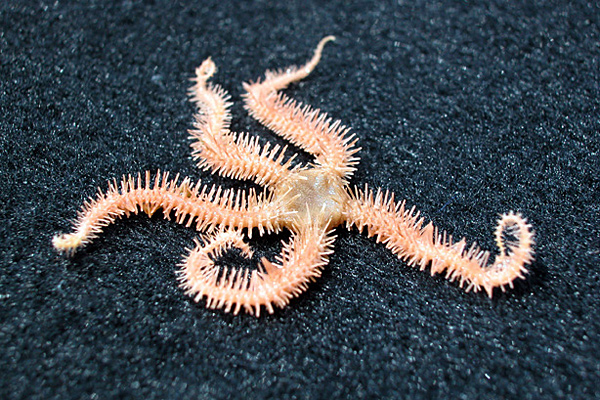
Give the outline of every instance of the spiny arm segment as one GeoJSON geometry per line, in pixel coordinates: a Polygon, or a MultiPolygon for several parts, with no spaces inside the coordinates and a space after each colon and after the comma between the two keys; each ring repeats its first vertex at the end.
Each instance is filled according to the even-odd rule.
{"type": "Polygon", "coordinates": [[[335,39],[332,35],[320,41],[311,59],[304,65],[299,67],[293,66],[275,72],[267,71],[264,80],[255,83],[243,84],[247,93],[245,97],[245,106],[251,115],[274,132],[315,156],[317,163],[323,166],[328,166],[341,177],[349,178],[359,160],[355,155],[360,149],[355,147],[356,141],[353,135],[348,135],[350,128],[345,127],[338,120],[334,121],[319,110],[292,100],[278,91],[284,89],[290,84],[307,77],[316,66],[320,60],[323,48],[326,43],[335,39]]]}
{"type": "Polygon", "coordinates": [[[112,223],[118,218],[142,211],[151,216],[159,209],[163,210],[164,217],[169,219],[172,212],[177,223],[184,224],[189,227],[195,223],[198,230],[210,229],[218,225],[235,227],[239,229],[247,228],[250,236],[253,228],[258,228],[260,234],[267,232],[279,231],[281,227],[279,223],[289,212],[284,212],[278,203],[270,201],[266,194],[257,195],[255,191],[226,190],[213,186],[209,188],[198,183],[193,185],[188,177],[178,184],[178,176],[170,181],[167,173],[157,173],[153,183],[150,172],[146,172],[144,181],[138,173],[137,180],[131,176],[123,178],[120,187],[115,180],[110,184],[107,193],[99,192],[97,198],[87,201],[74,224],[74,233],[58,235],[53,238],[53,244],[56,249],[69,253],[73,253],[97,237],[104,227],[112,223]]]}
{"type": "Polygon", "coordinates": [[[502,215],[495,232],[496,240],[500,253],[491,264],[487,264],[491,253],[481,250],[475,243],[467,250],[465,238],[453,244],[452,237],[434,227],[432,223],[423,226],[424,219],[419,217],[419,212],[415,212],[415,208],[405,209],[405,202],[395,203],[393,193],[378,191],[375,195],[365,186],[364,192],[356,189],[347,209],[347,227],[354,225],[360,230],[367,228],[368,236],[376,236],[376,240],[382,243],[410,265],[420,266],[421,271],[430,265],[432,275],[446,271],[445,277],[452,281],[458,279],[461,287],[466,284],[466,291],[479,291],[482,287],[491,298],[494,288],[499,287],[504,291],[504,284],[513,287],[513,281],[517,278],[523,278],[527,270],[525,266],[533,261],[533,253],[534,235],[529,224],[520,214],[510,213],[502,215]]]}
{"type": "Polygon", "coordinates": [[[230,229],[205,236],[202,241],[196,240],[196,246],[183,261],[179,278],[187,293],[199,301],[206,296],[208,308],[222,308],[227,312],[238,313],[242,308],[248,313],[259,316],[263,305],[269,313],[274,313],[274,306],[284,308],[292,298],[297,296],[306,290],[309,283],[319,277],[323,267],[328,263],[328,257],[332,252],[334,237],[312,223],[293,235],[290,242],[284,245],[282,253],[277,259],[277,263],[273,263],[263,258],[257,270],[251,271],[227,267],[222,271],[215,265],[214,260],[232,247],[239,248],[246,258],[253,256],[249,246],[245,243],[239,230],[230,229]]]}
{"type": "Polygon", "coordinates": [[[196,76],[193,80],[195,83],[190,92],[192,100],[198,107],[194,129],[190,130],[193,151],[192,156],[199,160],[199,166],[205,169],[209,169],[224,176],[239,179],[253,179],[257,184],[271,187],[277,182],[287,176],[292,168],[291,164],[293,158],[284,163],[285,148],[278,146],[271,148],[269,144],[261,148],[256,137],[252,137],[247,134],[238,134],[230,131],[231,109],[230,96],[220,86],[207,83],[216,70],[214,62],[208,57],[196,70],[196,76]]]}
{"type": "Polygon", "coordinates": [[[220,86],[207,82],[213,76],[217,69],[215,64],[209,56],[196,70],[196,76],[191,80],[195,83],[190,90],[191,101],[195,103],[199,111],[197,118],[197,123],[201,125],[203,129],[214,135],[229,131],[231,118],[230,108],[232,104],[228,93],[220,86]]]}

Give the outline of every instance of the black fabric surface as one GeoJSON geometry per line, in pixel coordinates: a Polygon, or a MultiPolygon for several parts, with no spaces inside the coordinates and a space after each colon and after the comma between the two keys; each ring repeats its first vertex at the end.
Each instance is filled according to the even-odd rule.
{"type": "MultiPolygon", "coordinates": [[[[0,6],[0,398],[101,398],[282,398],[591,398],[600,396],[600,321],[599,157],[600,145],[600,9],[596,1],[527,1],[270,2],[8,1],[0,6]],[[194,109],[186,98],[194,68],[210,55],[220,67],[215,79],[233,95],[233,129],[257,134],[265,141],[284,144],[246,114],[241,105],[242,82],[258,79],[265,70],[305,62],[320,38],[331,33],[339,39],[325,48],[323,61],[309,78],[286,91],[293,97],[320,108],[352,128],[359,139],[361,163],[351,183],[392,190],[442,229],[493,250],[496,215],[515,209],[527,217],[536,231],[536,259],[527,278],[505,293],[497,291],[494,298],[462,291],[457,284],[410,267],[364,234],[339,228],[335,251],[321,279],[283,310],[258,318],[209,310],[185,295],[176,282],[177,264],[198,233],[161,218],[133,217],[107,228],[102,236],[70,260],[51,247],[51,236],[68,230],[84,200],[122,174],[161,169],[229,187],[250,186],[197,170],[191,158],[187,130],[192,125],[194,109]]],[[[277,254],[286,234],[251,240],[258,256],[277,254]]]]}

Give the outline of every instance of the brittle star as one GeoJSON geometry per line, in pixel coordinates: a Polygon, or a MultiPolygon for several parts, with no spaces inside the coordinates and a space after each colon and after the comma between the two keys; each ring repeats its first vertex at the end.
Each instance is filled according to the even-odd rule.
{"type": "Polygon", "coordinates": [[[206,297],[207,308],[221,308],[236,315],[241,309],[259,317],[262,307],[272,314],[275,306],[283,308],[295,297],[307,289],[309,283],[319,277],[333,250],[333,229],[342,224],[364,230],[409,264],[424,269],[429,266],[432,275],[444,272],[447,279],[459,281],[461,287],[477,292],[483,288],[491,298],[494,288],[513,287],[513,281],[527,273],[526,265],[533,260],[533,231],[522,215],[512,212],[502,215],[494,232],[499,252],[493,263],[488,264],[490,254],[474,244],[467,249],[465,239],[455,242],[431,223],[426,224],[414,207],[407,209],[405,201],[397,202],[389,191],[349,188],[349,181],[358,163],[356,139],[349,129],[320,111],[292,100],[279,91],[309,75],[319,62],[324,45],[335,38],[329,35],[320,41],[311,59],[303,66],[265,72],[265,79],[245,85],[245,107],[255,119],[285,139],[314,156],[314,163],[302,166],[292,164],[292,159],[284,160],[285,147],[260,145],[256,137],[230,131],[230,97],[221,87],[207,82],[217,69],[209,57],[196,70],[191,97],[199,110],[191,133],[193,157],[199,160],[199,166],[227,177],[252,180],[265,188],[264,192],[225,190],[213,185],[210,189],[187,178],[180,182],[159,171],[153,180],[151,174],[123,177],[120,187],[114,180],[108,190],[86,203],[74,224],[74,233],[54,236],[54,248],[71,254],[89,242],[117,218],[142,211],[151,216],[160,208],[167,219],[174,215],[176,222],[207,231],[185,257],[178,273],[181,285],[197,302],[206,297]],[[234,246],[246,257],[252,257],[252,251],[244,239],[243,231],[250,239],[254,229],[261,235],[289,229],[292,235],[274,264],[263,257],[256,270],[218,266],[214,261],[234,246]]]}

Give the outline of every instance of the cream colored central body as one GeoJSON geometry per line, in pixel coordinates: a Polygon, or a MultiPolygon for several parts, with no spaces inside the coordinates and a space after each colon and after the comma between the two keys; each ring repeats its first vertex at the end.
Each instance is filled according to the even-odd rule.
{"type": "Polygon", "coordinates": [[[317,166],[317,167],[292,173],[288,178],[279,183],[274,190],[274,201],[280,203],[291,216],[286,225],[291,228],[308,223],[312,223],[319,227],[328,229],[337,226],[344,220],[343,215],[350,197],[344,187],[343,179],[326,167],[317,166]]]}

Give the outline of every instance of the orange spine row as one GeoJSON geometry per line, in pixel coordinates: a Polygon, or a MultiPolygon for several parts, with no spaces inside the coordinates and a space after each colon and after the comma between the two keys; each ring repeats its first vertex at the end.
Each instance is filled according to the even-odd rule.
{"type": "Polygon", "coordinates": [[[359,159],[354,156],[359,149],[354,147],[356,140],[354,135],[348,135],[350,129],[341,124],[339,120],[334,121],[319,110],[290,99],[283,94],[269,94],[262,90],[249,87],[249,92],[245,99],[246,107],[251,115],[274,132],[310,153],[315,155],[317,162],[322,165],[329,165],[341,176],[349,177],[353,172],[359,159]]]}
{"type": "Polygon", "coordinates": [[[369,236],[376,236],[376,240],[382,243],[410,265],[419,266],[422,271],[429,265],[432,275],[446,271],[445,277],[452,281],[459,280],[461,287],[466,284],[466,291],[485,289],[488,295],[492,296],[494,287],[513,286],[512,281],[517,278],[523,278],[527,270],[524,266],[533,260],[533,235],[530,225],[518,214],[510,213],[502,216],[496,230],[496,239],[500,252],[493,263],[488,265],[489,252],[483,251],[474,243],[467,250],[465,238],[453,244],[452,237],[434,227],[432,223],[423,226],[424,219],[419,217],[419,212],[415,212],[415,208],[405,209],[405,202],[396,203],[391,193],[378,191],[375,196],[366,186],[364,192],[356,189],[348,208],[347,223],[348,227],[355,225],[360,230],[366,227],[369,236]]]}
{"type": "Polygon", "coordinates": [[[230,133],[226,135],[214,136],[204,135],[199,131],[190,131],[193,137],[199,140],[192,144],[194,158],[199,160],[198,165],[202,168],[211,170],[223,176],[241,180],[252,179],[259,185],[271,187],[281,180],[286,178],[292,168],[293,157],[284,163],[286,147],[282,148],[276,144],[271,150],[269,142],[262,149],[257,138],[246,134],[238,134],[230,133]]]}
{"type": "Polygon", "coordinates": [[[280,230],[278,222],[282,216],[276,204],[264,201],[265,195],[257,196],[254,191],[247,192],[221,189],[214,186],[209,189],[205,186],[201,186],[199,182],[191,187],[189,177],[178,183],[178,177],[172,180],[168,179],[168,173],[163,174],[157,173],[153,183],[149,172],[146,173],[144,182],[138,173],[137,179],[123,177],[120,188],[116,181],[110,184],[106,194],[100,192],[97,197],[86,202],[75,223],[73,233],[54,237],[53,244],[59,250],[72,253],[89,242],[99,234],[103,228],[122,216],[128,216],[132,213],[136,214],[141,210],[150,216],[159,209],[163,210],[165,218],[169,219],[172,212],[177,223],[184,224],[189,227],[195,222],[198,231],[220,225],[238,227],[248,227],[250,236],[252,228],[258,228],[260,233],[280,230]]]}
{"type": "Polygon", "coordinates": [[[197,247],[191,251],[184,261],[180,273],[180,279],[188,294],[194,296],[196,301],[200,301],[203,297],[207,297],[207,308],[224,308],[226,312],[233,311],[236,315],[243,307],[246,312],[259,316],[263,305],[270,314],[274,312],[274,306],[284,308],[291,299],[307,289],[308,283],[320,276],[323,266],[327,264],[334,238],[312,224],[299,233],[294,234],[290,242],[284,245],[281,256],[277,260],[279,264],[272,263],[263,258],[257,270],[251,271],[227,267],[221,272],[213,260],[232,247],[239,248],[244,256],[249,258],[252,254],[238,230],[226,230],[205,237],[202,242],[196,241],[197,247]]]}

